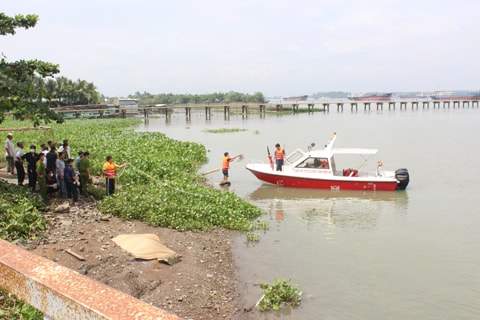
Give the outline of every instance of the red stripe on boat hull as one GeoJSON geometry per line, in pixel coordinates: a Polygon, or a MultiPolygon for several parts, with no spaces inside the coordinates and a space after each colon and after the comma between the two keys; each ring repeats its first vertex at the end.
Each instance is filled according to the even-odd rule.
{"type": "Polygon", "coordinates": [[[395,181],[377,181],[373,182],[359,178],[355,178],[350,180],[338,180],[322,179],[314,178],[316,179],[298,177],[294,177],[276,174],[270,174],[257,171],[247,168],[249,170],[260,180],[272,184],[285,187],[300,188],[322,189],[333,190],[359,190],[363,191],[367,190],[376,191],[395,191],[398,183],[395,181]]]}

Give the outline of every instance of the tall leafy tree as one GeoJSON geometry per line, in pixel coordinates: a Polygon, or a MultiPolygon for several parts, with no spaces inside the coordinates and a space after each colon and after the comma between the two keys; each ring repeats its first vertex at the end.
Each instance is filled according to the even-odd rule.
{"type": "MultiPolygon", "coordinates": [[[[21,60],[11,62],[7,61],[7,57],[2,51],[0,63],[0,124],[5,118],[5,113],[11,112],[15,118],[23,120],[30,119],[36,126],[43,122],[47,123],[53,120],[61,121],[63,119],[51,110],[46,102],[49,98],[43,84],[43,79],[51,77],[60,72],[58,65],[48,62],[37,60],[21,60]],[[42,79],[42,86],[37,80],[42,79]]],[[[0,35],[4,36],[11,35],[15,35],[15,30],[19,28],[29,29],[34,27],[38,20],[38,16],[33,14],[23,15],[19,14],[13,17],[0,13],[0,35]]]]}

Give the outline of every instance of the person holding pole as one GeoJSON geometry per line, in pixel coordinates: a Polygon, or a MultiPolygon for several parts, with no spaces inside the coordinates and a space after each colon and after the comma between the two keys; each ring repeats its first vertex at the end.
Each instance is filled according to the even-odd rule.
{"type": "Polygon", "coordinates": [[[103,171],[106,181],[106,194],[108,195],[112,195],[115,191],[115,185],[116,169],[125,167],[128,163],[124,163],[121,165],[117,165],[114,161],[112,156],[109,154],[106,158],[106,161],[103,166],[103,171]]]}
{"type": "Polygon", "coordinates": [[[230,157],[228,152],[225,152],[222,161],[222,165],[223,181],[224,183],[228,182],[229,172],[229,166],[230,162],[234,160],[239,157],[242,157],[242,154],[238,154],[233,157],[230,157]]]}

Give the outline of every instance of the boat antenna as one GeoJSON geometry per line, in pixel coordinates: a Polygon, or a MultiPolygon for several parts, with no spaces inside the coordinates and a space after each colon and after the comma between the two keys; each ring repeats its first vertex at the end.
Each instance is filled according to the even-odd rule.
{"type": "Polygon", "coordinates": [[[308,146],[307,147],[308,151],[311,151],[312,148],[315,147],[315,143],[313,142],[308,146]]]}

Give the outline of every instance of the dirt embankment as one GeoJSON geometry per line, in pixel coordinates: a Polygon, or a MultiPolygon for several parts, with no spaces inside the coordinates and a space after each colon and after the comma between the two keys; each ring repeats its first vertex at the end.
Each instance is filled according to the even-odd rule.
{"type": "MultiPolygon", "coordinates": [[[[45,213],[50,225],[47,233],[39,239],[22,245],[27,249],[87,276],[186,319],[255,319],[254,312],[247,311],[249,307],[243,305],[243,299],[235,275],[235,267],[231,250],[231,241],[233,236],[243,236],[233,231],[217,228],[207,232],[180,232],[169,229],[149,226],[140,221],[125,221],[115,217],[103,215],[97,208],[93,197],[80,197],[79,206],[69,207],[67,199],[56,198],[49,200],[49,210],[45,213]],[[181,261],[172,265],[150,261],[136,260],[128,253],[116,245],[111,239],[121,234],[141,234],[152,233],[158,236],[165,246],[181,255],[181,261]],[[68,250],[82,257],[84,262],[66,251],[68,250]]],[[[10,182],[17,183],[4,172],[0,172],[0,178],[9,178],[10,182]]]]}

